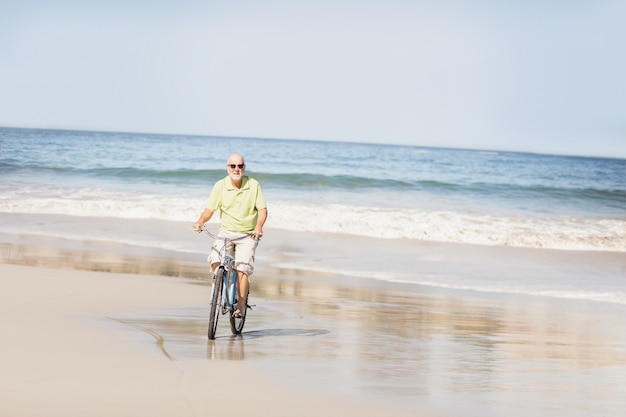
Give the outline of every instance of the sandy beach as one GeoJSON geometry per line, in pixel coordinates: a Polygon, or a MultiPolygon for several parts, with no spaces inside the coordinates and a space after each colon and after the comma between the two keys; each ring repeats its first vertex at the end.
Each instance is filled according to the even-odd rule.
{"type": "MultiPolygon", "coordinates": [[[[278,256],[322,259],[331,253],[355,263],[355,247],[365,252],[376,243],[348,237],[324,237],[325,245],[308,245],[304,253],[288,233],[268,233],[252,287],[251,303],[255,305],[241,337],[232,337],[225,320],[221,320],[216,341],[206,340],[209,285],[203,256],[104,243],[54,239],[42,236],[2,234],[0,274],[0,370],[0,416],[197,416],[222,412],[230,416],[262,415],[273,416],[615,416],[626,408],[626,308],[621,304],[430,288],[301,270],[270,268],[266,259],[278,256]]],[[[445,272],[463,267],[462,259],[472,259],[474,268],[497,271],[514,261],[516,268],[537,274],[550,270],[575,273],[624,272],[624,262],[621,254],[560,252],[543,256],[531,251],[502,251],[494,247],[422,246],[423,268],[445,272]]]]}

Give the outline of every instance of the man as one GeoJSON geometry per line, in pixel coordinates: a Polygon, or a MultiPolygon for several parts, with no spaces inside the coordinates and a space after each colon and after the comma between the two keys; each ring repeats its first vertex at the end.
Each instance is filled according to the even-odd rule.
{"type": "MultiPolygon", "coordinates": [[[[196,231],[200,232],[205,222],[209,221],[215,211],[220,209],[220,229],[217,235],[232,239],[251,233],[249,237],[233,242],[235,246],[235,268],[238,273],[237,291],[238,303],[234,316],[239,318],[244,316],[246,312],[246,300],[249,289],[249,277],[254,271],[254,256],[258,242],[263,234],[263,226],[267,218],[267,209],[265,200],[259,183],[254,179],[244,175],[245,169],[245,164],[243,156],[239,154],[233,154],[228,157],[226,165],[228,176],[216,182],[207,201],[206,207],[193,227],[196,231]]],[[[220,262],[219,253],[224,244],[224,239],[216,239],[208,257],[212,271],[216,269],[220,262]]]]}

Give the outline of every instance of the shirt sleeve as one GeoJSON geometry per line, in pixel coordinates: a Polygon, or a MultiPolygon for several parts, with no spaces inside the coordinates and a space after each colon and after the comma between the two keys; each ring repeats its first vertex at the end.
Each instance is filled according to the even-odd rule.
{"type": "Polygon", "coordinates": [[[221,180],[215,183],[209,196],[206,204],[206,208],[210,210],[215,211],[219,208],[220,204],[221,197],[223,185],[223,181],[221,180]]]}
{"type": "Polygon", "coordinates": [[[257,210],[261,210],[262,209],[267,208],[266,200],[265,200],[260,184],[259,185],[257,181],[257,192],[255,205],[257,210]]]}

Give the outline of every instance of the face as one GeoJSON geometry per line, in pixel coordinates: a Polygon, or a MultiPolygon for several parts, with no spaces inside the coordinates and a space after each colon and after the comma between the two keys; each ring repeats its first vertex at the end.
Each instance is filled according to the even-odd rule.
{"type": "Polygon", "coordinates": [[[231,155],[228,159],[226,167],[230,178],[234,181],[239,181],[243,177],[245,169],[245,164],[242,155],[231,155]]]}

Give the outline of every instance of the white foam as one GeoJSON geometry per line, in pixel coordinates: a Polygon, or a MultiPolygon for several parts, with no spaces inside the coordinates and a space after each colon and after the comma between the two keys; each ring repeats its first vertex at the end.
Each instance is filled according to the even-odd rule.
{"type": "Polygon", "coordinates": [[[465,212],[441,211],[430,211],[415,209],[373,208],[336,205],[325,205],[315,206],[284,203],[272,209],[271,218],[274,223],[285,229],[299,231],[347,233],[366,236],[388,238],[402,238],[429,241],[555,249],[586,250],[626,251],[626,219],[529,218],[488,215],[465,212]]]}
{"type": "MultiPolygon", "coordinates": [[[[280,201],[272,201],[269,210],[268,227],[298,231],[342,233],[372,237],[475,244],[574,250],[626,251],[626,218],[612,219],[543,218],[488,215],[469,212],[396,208],[379,208],[333,204],[295,203],[280,201]]],[[[206,196],[146,194],[96,189],[84,189],[67,193],[62,189],[42,191],[23,189],[0,192],[0,212],[12,213],[57,214],[83,216],[149,219],[189,222],[195,221],[204,207],[206,196]]]]}

